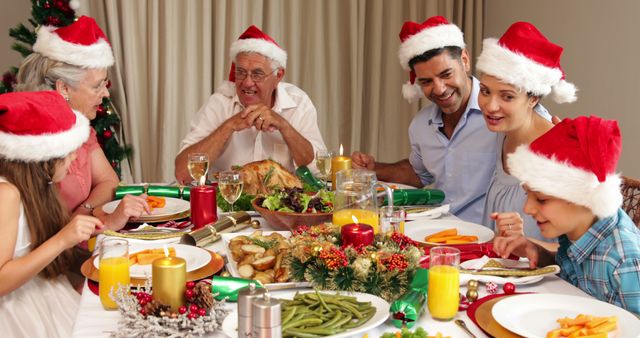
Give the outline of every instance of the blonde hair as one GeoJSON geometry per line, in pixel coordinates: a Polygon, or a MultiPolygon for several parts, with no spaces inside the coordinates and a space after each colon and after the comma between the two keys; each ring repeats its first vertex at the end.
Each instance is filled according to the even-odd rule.
{"type": "MultiPolygon", "coordinates": [[[[0,158],[0,175],[19,189],[27,224],[31,233],[32,249],[36,248],[59,232],[69,221],[68,211],[64,208],[57,192],[56,185],[49,183],[55,172],[56,164],[64,159],[53,159],[41,162],[30,162],[14,161],[0,158]]],[[[67,249],[46,266],[40,273],[44,278],[53,278],[68,271],[74,260],[74,255],[71,249],[67,249]]]]}
{"type": "Polygon", "coordinates": [[[51,59],[39,53],[35,52],[24,59],[19,69],[17,76],[17,83],[15,87],[15,91],[31,91],[56,90],[56,81],[60,80],[73,87],[77,87],[83,80],[86,74],[86,70],[82,68],[59,61],[51,59]]]}

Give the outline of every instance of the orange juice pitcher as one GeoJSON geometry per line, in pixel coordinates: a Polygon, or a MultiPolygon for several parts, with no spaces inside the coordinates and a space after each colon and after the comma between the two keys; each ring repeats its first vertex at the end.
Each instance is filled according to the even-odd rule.
{"type": "Polygon", "coordinates": [[[447,321],[453,319],[458,311],[459,303],[459,273],[460,251],[456,248],[440,246],[431,248],[430,253],[430,263],[429,274],[428,295],[427,302],[429,311],[433,319],[447,321]]]}
{"type": "Polygon", "coordinates": [[[112,289],[116,289],[121,285],[126,285],[130,284],[128,247],[128,242],[123,239],[107,239],[100,242],[99,271],[99,297],[104,308],[108,310],[113,310],[118,308],[116,303],[111,299],[110,294],[112,289]]]}
{"type": "Polygon", "coordinates": [[[391,201],[393,200],[392,195],[392,190],[387,186],[378,182],[374,171],[359,169],[347,169],[336,172],[336,178],[335,183],[336,187],[333,219],[333,223],[340,226],[353,223],[352,215],[357,219],[358,223],[371,225],[374,229],[375,233],[379,233],[377,196],[375,186],[382,186],[386,191],[391,201]]]}

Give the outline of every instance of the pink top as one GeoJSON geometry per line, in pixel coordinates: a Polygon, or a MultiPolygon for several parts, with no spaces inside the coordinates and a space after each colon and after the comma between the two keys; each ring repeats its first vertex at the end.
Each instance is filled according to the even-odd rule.
{"type": "Polygon", "coordinates": [[[74,162],[70,165],[66,176],[58,185],[58,189],[60,196],[70,213],[74,210],[88,198],[92,188],[91,153],[96,149],[100,149],[100,145],[98,144],[95,130],[91,128],[88,140],[76,151],[77,157],[74,162]]]}

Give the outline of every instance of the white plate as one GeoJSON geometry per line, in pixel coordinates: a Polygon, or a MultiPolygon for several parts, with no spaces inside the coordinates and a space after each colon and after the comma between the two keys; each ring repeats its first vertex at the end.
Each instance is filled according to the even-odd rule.
{"type": "MultiPolygon", "coordinates": [[[[535,283],[543,279],[545,275],[528,276],[518,277],[507,277],[495,276],[479,275],[467,274],[461,271],[460,276],[460,285],[466,285],[470,279],[477,280],[481,282],[493,282],[497,284],[503,284],[510,282],[516,285],[522,285],[535,283]]],[[[460,262],[460,266],[465,269],[471,269],[474,264],[483,259],[481,258],[469,260],[461,263],[460,262]]],[[[504,264],[505,261],[512,261],[498,258],[493,258],[491,259],[500,262],[504,264]]],[[[528,262],[519,262],[524,264],[523,268],[524,267],[528,267],[528,262]]]]}
{"type": "Polygon", "coordinates": [[[618,316],[618,328],[617,337],[640,337],[640,320],[631,313],[617,306],[591,298],[559,294],[541,294],[529,294],[506,297],[496,303],[492,310],[492,314],[496,321],[505,328],[522,336],[534,338],[544,338],[549,331],[560,327],[556,320],[563,317],[575,318],[579,314],[584,314],[598,316],[618,316]]]}
{"type": "MultiPolygon", "coordinates": [[[[372,318],[359,327],[357,327],[335,335],[327,336],[333,338],[338,338],[353,337],[359,333],[370,331],[386,321],[389,315],[390,304],[380,297],[364,293],[354,292],[346,292],[342,291],[340,294],[355,296],[359,302],[371,302],[376,309],[376,312],[372,318]]],[[[222,330],[228,337],[233,338],[238,337],[237,332],[237,308],[225,318],[222,324],[222,330]]],[[[287,299],[291,299],[295,296],[296,292],[307,293],[301,290],[285,290],[269,292],[273,298],[287,299]]],[[[325,291],[320,292],[335,294],[335,291],[325,291]]],[[[310,290],[309,292],[314,292],[310,290]]]]}
{"type": "Polygon", "coordinates": [[[399,183],[387,182],[382,181],[378,181],[378,183],[382,183],[387,185],[393,189],[417,189],[416,187],[404,184],[399,183]]]}
{"type": "MultiPolygon", "coordinates": [[[[176,252],[176,256],[186,260],[186,271],[188,272],[196,270],[204,266],[210,262],[211,256],[207,250],[193,246],[178,244],[171,244],[167,247],[174,247],[176,252]]],[[[146,278],[151,277],[152,271],[152,265],[143,265],[135,264],[130,267],[130,277],[135,278],[146,278]]],[[[161,248],[164,246],[153,243],[155,244],[132,244],[129,248],[129,253],[132,254],[146,249],[161,248]]],[[[96,256],[93,263],[96,268],[99,269],[99,256],[96,256]]]]}
{"type": "MultiPolygon", "coordinates": [[[[237,267],[237,262],[233,261],[232,255],[229,249],[229,244],[232,238],[243,235],[246,236],[250,235],[253,232],[242,232],[238,233],[220,233],[224,244],[224,252],[228,260],[227,265],[227,269],[231,276],[236,277],[240,277],[237,267]]],[[[283,237],[288,238],[291,236],[291,232],[287,231],[263,231],[263,236],[267,236],[274,232],[282,235],[283,237]]],[[[269,285],[277,285],[282,283],[272,283],[269,285]]]]}
{"type": "MultiPolygon", "coordinates": [[[[251,210],[247,211],[245,211],[249,216],[254,217],[259,217],[260,215],[257,211],[251,210]]],[[[219,217],[222,216],[232,214],[232,212],[225,212],[221,210],[218,206],[217,211],[217,213],[219,217]]],[[[234,213],[239,211],[240,210],[235,210],[234,213]]]]}
{"type": "MultiPolygon", "coordinates": [[[[168,197],[164,197],[166,201],[165,207],[161,208],[155,208],[150,214],[141,216],[138,221],[144,222],[145,220],[161,218],[184,213],[190,210],[190,202],[180,199],[168,197]]],[[[113,213],[119,204],[121,200],[117,200],[104,204],[101,209],[106,213],[109,214],[113,213]]]]}
{"type": "Polygon", "coordinates": [[[455,228],[457,229],[459,235],[474,235],[478,237],[478,241],[472,243],[483,243],[491,241],[494,236],[494,232],[490,229],[484,226],[478,224],[456,220],[417,220],[405,223],[405,235],[420,243],[430,245],[441,245],[443,244],[426,242],[425,237],[446,229],[455,228]]]}

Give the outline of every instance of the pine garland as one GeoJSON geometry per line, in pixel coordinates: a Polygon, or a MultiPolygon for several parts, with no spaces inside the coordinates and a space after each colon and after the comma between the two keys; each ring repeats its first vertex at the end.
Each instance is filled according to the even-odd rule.
{"type": "MultiPolygon", "coordinates": [[[[32,45],[36,42],[37,36],[36,31],[40,26],[47,25],[59,27],[66,26],[74,22],[76,18],[74,9],[79,5],[76,0],[31,0],[32,4],[31,11],[32,18],[28,19],[31,29],[21,23],[10,29],[8,34],[17,41],[10,47],[25,57],[32,53],[32,45]]],[[[121,163],[123,159],[132,157],[132,148],[124,141],[124,133],[121,129],[121,120],[110,99],[104,98],[96,117],[91,123],[96,132],[98,140],[108,160],[121,179],[121,163]]],[[[5,72],[0,83],[0,93],[5,93],[13,91],[16,81],[17,67],[12,67],[9,71],[5,72]]]]}
{"type": "Polygon", "coordinates": [[[394,300],[406,291],[411,279],[419,265],[419,260],[424,251],[411,239],[401,234],[395,234],[390,237],[378,234],[372,246],[356,248],[351,247],[341,248],[340,227],[330,224],[311,227],[300,227],[294,231],[290,241],[292,250],[290,256],[286,262],[294,281],[309,281],[316,287],[321,289],[363,292],[379,296],[388,301],[394,300]]]}

